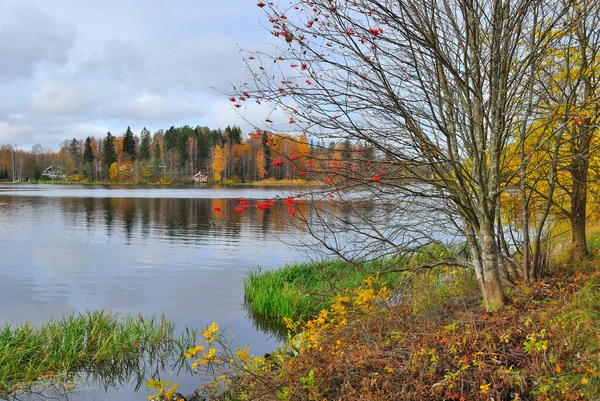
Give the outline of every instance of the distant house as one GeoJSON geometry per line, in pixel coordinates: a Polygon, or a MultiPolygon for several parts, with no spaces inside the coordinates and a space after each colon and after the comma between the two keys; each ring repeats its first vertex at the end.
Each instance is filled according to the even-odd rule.
{"type": "Polygon", "coordinates": [[[42,171],[42,176],[53,180],[57,180],[65,178],[64,169],[59,166],[53,165],[49,167],[48,167],[42,171]]]}
{"type": "Polygon", "coordinates": [[[208,176],[204,174],[199,171],[199,172],[194,175],[193,178],[194,182],[207,182],[208,180],[208,176]]]}

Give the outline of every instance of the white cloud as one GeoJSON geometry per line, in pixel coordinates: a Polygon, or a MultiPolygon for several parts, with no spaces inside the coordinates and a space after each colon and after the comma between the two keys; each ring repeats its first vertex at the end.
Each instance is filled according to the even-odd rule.
{"type": "Polygon", "coordinates": [[[18,142],[21,143],[24,135],[32,135],[34,132],[34,127],[30,125],[24,124],[13,124],[5,122],[0,122],[0,143],[5,144],[14,144],[18,142]]]}
{"type": "Polygon", "coordinates": [[[248,102],[241,103],[242,107],[238,108],[234,107],[232,102],[228,101],[217,101],[212,105],[211,114],[212,119],[222,126],[235,124],[241,127],[244,132],[249,132],[255,129],[255,127],[265,130],[278,131],[292,131],[297,129],[298,127],[289,124],[290,117],[280,109],[274,108],[266,104],[259,105],[249,98],[248,102]],[[266,122],[268,118],[272,123],[266,122]]]}
{"type": "MultiPolygon", "coordinates": [[[[0,135],[0,143],[13,143],[25,148],[37,143],[56,150],[63,140],[74,137],[81,139],[89,135],[104,136],[107,130],[119,134],[129,125],[155,130],[173,125],[207,125],[214,127],[235,124],[249,126],[240,119],[217,90],[226,91],[250,79],[237,46],[253,48],[270,37],[257,22],[261,11],[252,3],[244,3],[234,0],[199,5],[195,0],[175,0],[171,3],[154,0],[87,2],[64,0],[41,2],[34,0],[0,0],[0,135]]],[[[262,116],[256,123],[263,122],[269,112],[253,108],[251,112],[262,116]]]]}
{"type": "Polygon", "coordinates": [[[38,91],[33,94],[32,105],[32,111],[43,116],[72,116],[78,114],[84,114],[97,99],[78,83],[66,78],[58,78],[56,79],[47,81],[38,91]]]}
{"type": "Polygon", "coordinates": [[[180,99],[169,99],[157,94],[142,94],[122,101],[118,101],[110,105],[105,112],[104,117],[109,118],[118,118],[124,120],[134,120],[150,122],[162,121],[167,123],[181,120],[187,118],[199,118],[205,114],[201,107],[193,102],[180,99]]]}
{"type": "Polygon", "coordinates": [[[44,64],[65,65],[68,60],[68,52],[73,46],[75,35],[74,25],[58,22],[50,15],[36,8],[27,6],[18,6],[0,17],[0,53],[2,61],[0,65],[0,78],[10,79],[19,78],[27,78],[34,74],[37,68],[44,64]]]}

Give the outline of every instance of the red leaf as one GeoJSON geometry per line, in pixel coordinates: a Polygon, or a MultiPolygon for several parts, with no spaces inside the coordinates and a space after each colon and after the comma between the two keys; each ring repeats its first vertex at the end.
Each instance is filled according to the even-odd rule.
{"type": "Polygon", "coordinates": [[[217,206],[214,206],[213,209],[215,212],[220,212],[221,210],[221,208],[217,206]]]}

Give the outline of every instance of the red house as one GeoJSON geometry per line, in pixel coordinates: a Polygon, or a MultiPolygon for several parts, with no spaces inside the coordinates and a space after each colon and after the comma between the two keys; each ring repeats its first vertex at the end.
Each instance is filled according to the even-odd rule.
{"type": "Polygon", "coordinates": [[[207,182],[208,180],[208,176],[204,174],[199,171],[199,172],[194,175],[193,178],[194,182],[207,182]]]}

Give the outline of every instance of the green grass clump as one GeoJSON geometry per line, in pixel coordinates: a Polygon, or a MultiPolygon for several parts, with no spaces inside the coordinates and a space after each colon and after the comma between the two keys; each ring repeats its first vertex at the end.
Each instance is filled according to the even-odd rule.
{"type": "MultiPolygon", "coordinates": [[[[280,322],[285,318],[296,320],[306,320],[317,312],[327,307],[333,295],[346,289],[355,288],[364,281],[367,277],[376,275],[385,270],[386,265],[392,264],[391,260],[377,260],[363,264],[359,267],[343,261],[323,261],[291,264],[277,270],[263,270],[251,271],[246,278],[244,285],[245,300],[252,317],[256,320],[272,319],[280,322]]],[[[390,275],[385,278],[392,287],[401,275],[390,275]]]]}
{"type": "Polygon", "coordinates": [[[73,388],[75,381],[90,379],[95,380],[105,387],[114,386],[135,380],[138,386],[149,376],[165,366],[167,362],[178,356],[194,342],[189,332],[177,340],[174,336],[175,324],[163,318],[135,316],[124,316],[106,311],[91,311],[80,314],[74,314],[36,326],[27,323],[19,326],[6,325],[0,328],[0,399],[14,397],[23,392],[42,391],[50,389],[63,392],[73,388]]]}

